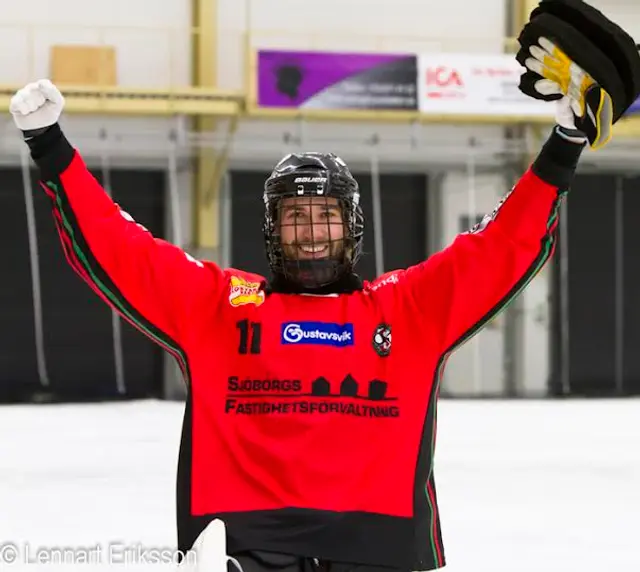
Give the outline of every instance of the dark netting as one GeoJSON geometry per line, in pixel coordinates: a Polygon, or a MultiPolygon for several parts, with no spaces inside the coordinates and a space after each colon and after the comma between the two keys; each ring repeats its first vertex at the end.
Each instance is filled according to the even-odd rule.
{"type": "Polygon", "coordinates": [[[271,238],[275,259],[276,270],[292,280],[303,283],[311,287],[321,286],[337,280],[344,271],[353,265],[357,248],[358,237],[363,231],[363,215],[346,199],[339,199],[332,197],[293,197],[278,199],[275,208],[274,228],[271,238]]]}

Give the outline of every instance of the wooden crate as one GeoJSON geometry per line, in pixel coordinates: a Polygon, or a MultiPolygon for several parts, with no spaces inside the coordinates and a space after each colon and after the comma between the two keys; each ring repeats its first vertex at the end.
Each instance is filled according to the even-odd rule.
{"type": "Polygon", "coordinates": [[[50,79],[56,84],[79,85],[112,86],[117,85],[117,68],[115,48],[110,46],[70,45],[53,45],[51,49],[50,79]]]}

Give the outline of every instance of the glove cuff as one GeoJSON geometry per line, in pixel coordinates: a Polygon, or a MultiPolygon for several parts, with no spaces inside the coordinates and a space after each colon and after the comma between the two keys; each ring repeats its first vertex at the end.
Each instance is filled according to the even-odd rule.
{"type": "Polygon", "coordinates": [[[586,139],[581,143],[570,141],[565,135],[561,135],[561,131],[568,131],[559,127],[555,127],[532,165],[532,171],[541,179],[558,188],[561,193],[567,191],[573,179],[581,155],[587,144],[586,139]]]}
{"type": "Polygon", "coordinates": [[[50,125],[48,126],[36,129],[28,130],[24,130],[22,131],[25,141],[28,141],[35,137],[36,137],[44,133],[53,127],[50,125]]]}
{"type": "Polygon", "coordinates": [[[46,128],[23,132],[25,140],[30,149],[32,159],[40,169],[43,178],[55,178],[67,169],[74,157],[75,151],[63,133],[58,123],[57,123],[46,128]]]}
{"type": "Polygon", "coordinates": [[[560,137],[575,144],[588,144],[588,138],[586,134],[582,131],[578,129],[574,128],[569,128],[561,125],[557,125],[555,130],[560,137]]]}

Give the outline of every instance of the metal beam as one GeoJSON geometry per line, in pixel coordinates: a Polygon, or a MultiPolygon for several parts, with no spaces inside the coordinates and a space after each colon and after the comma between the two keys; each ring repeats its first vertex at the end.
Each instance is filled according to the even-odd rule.
{"type": "MultiPolygon", "coordinates": [[[[211,88],[184,88],[180,90],[113,89],[77,88],[69,89],[61,87],[66,101],[65,112],[73,114],[92,114],[146,116],[169,116],[180,114],[194,117],[199,132],[212,132],[221,118],[229,118],[235,128],[240,117],[268,121],[296,120],[315,121],[392,123],[401,124],[496,125],[551,126],[554,118],[535,116],[427,114],[416,112],[341,110],[253,109],[245,110],[244,96],[240,93],[226,92],[211,88]]],[[[614,136],[626,138],[640,138],[640,117],[631,116],[620,121],[614,126],[614,136]]],[[[0,109],[8,109],[11,97],[22,86],[0,86],[0,109]]],[[[217,171],[221,172],[219,159],[212,150],[205,150],[208,156],[201,159],[218,163],[217,171]]],[[[202,184],[208,189],[207,179],[200,177],[202,184]]],[[[213,196],[209,190],[204,190],[203,195],[213,196]]],[[[235,129],[231,129],[227,132],[232,136],[235,129]]]]}
{"type": "MultiPolygon", "coordinates": [[[[193,198],[193,243],[199,255],[208,258],[217,259],[219,242],[218,232],[219,216],[219,188],[220,178],[218,174],[216,150],[200,147],[196,152],[192,194],[193,198]]],[[[218,28],[217,15],[217,0],[192,0],[192,27],[198,31],[193,41],[192,84],[201,89],[214,89],[217,84],[217,32],[218,28]]],[[[194,130],[198,133],[215,131],[217,126],[215,114],[202,114],[194,120],[194,130]]]]}
{"type": "MultiPolygon", "coordinates": [[[[409,112],[342,110],[321,110],[265,109],[253,108],[249,105],[247,113],[248,118],[270,121],[297,120],[312,121],[394,123],[399,124],[423,124],[475,125],[536,126],[552,126],[554,121],[552,116],[479,115],[463,114],[430,114],[415,112],[409,112]]],[[[618,122],[614,127],[614,135],[628,137],[640,137],[640,117],[629,117],[618,122]]]]}
{"type": "MultiPolygon", "coordinates": [[[[65,112],[76,114],[89,114],[155,116],[169,116],[179,114],[194,116],[205,115],[231,117],[241,113],[244,105],[244,97],[242,93],[212,89],[186,88],[168,88],[164,89],[142,88],[72,86],[60,85],[60,88],[65,98],[65,112]]],[[[11,98],[22,86],[14,85],[1,85],[0,90],[0,109],[8,109],[11,98]]]]}
{"type": "Polygon", "coordinates": [[[539,0],[512,0],[514,5],[513,16],[513,21],[515,25],[516,32],[512,35],[516,38],[520,31],[528,21],[531,13],[539,4],[539,0]]]}

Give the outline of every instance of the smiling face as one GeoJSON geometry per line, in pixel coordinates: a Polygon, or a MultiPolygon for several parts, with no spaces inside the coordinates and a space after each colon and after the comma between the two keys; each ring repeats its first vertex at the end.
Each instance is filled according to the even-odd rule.
{"type": "Polygon", "coordinates": [[[338,257],[342,255],[344,234],[344,223],[341,208],[337,199],[324,197],[284,198],[279,206],[280,212],[280,240],[285,257],[294,260],[313,260],[338,257]]]}

